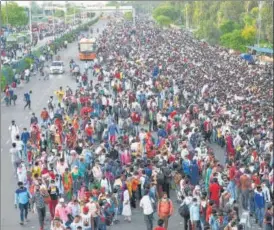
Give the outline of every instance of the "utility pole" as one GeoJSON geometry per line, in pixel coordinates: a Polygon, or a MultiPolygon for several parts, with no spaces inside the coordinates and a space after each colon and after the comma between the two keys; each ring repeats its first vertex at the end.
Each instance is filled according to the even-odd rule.
{"type": "Polygon", "coordinates": [[[185,14],[186,18],[186,28],[187,30],[189,26],[188,23],[189,25],[188,18],[188,11],[187,2],[185,6],[185,10],[186,16],[185,14]]]}
{"type": "Polygon", "coordinates": [[[258,23],[257,21],[258,25],[258,30],[257,41],[257,45],[259,48],[261,37],[261,10],[264,2],[263,1],[259,1],[259,8],[258,19],[258,23]]]}
{"type": "Polygon", "coordinates": [[[133,22],[133,26],[136,26],[136,21],[135,18],[136,20],[136,15],[135,8],[133,8],[132,11],[133,22]]]}
{"type": "Polygon", "coordinates": [[[74,9],[74,26],[75,24],[75,18],[76,20],[75,16],[76,18],[75,11],[75,6],[74,9]]]}
{"type": "Polygon", "coordinates": [[[31,1],[30,0],[29,11],[29,27],[30,35],[30,39],[31,45],[33,42],[32,27],[32,15],[31,11],[32,7],[31,5],[31,1]]]}
{"type": "Polygon", "coordinates": [[[51,7],[52,11],[51,9],[52,14],[53,26],[53,34],[55,40],[55,24],[54,11],[53,3],[51,0],[51,7]]]}
{"type": "Polygon", "coordinates": [[[6,9],[6,18],[7,28],[8,26],[8,6],[7,2],[9,1],[5,1],[6,9]]]}

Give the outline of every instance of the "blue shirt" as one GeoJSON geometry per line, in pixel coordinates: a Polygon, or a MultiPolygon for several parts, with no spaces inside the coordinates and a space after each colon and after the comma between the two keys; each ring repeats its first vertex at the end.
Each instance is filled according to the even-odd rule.
{"type": "Polygon", "coordinates": [[[28,203],[30,198],[31,198],[31,195],[27,189],[27,188],[24,187],[23,189],[20,188],[15,191],[15,203],[16,205],[21,204],[26,204],[28,203]]]}
{"type": "Polygon", "coordinates": [[[108,131],[110,136],[114,136],[117,132],[118,135],[118,130],[116,125],[114,124],[113,124],[109,126],[108,131]]]}
{"type": "Polygon", "coordinates": [[[260,208],[264,208],[265,206],[265,200],[264,196],[262,192],[261,193],[256,191],[255,191],[254,195],[255,207],[260,208]]]}
{"type": "Polygon", "coordinates": [[[24,144],[26,144],[28,141],[30,137],[30,136],[29,132],[25,131],[27,132],[23,132],[21,135],[21,139],[24,144]]]}
{"type": "Polygon", "coordinates": [[[167,133],[164,129],[160,129],[158,132],[158,137],[161,137],[166,138],[167,137],[167,133]]]}
{"type": "Polygon", "coordinates": [[[25,93],[24,95],[25,99],[27,102],[30,101],[30,94],[29,93],[25,93]]]}

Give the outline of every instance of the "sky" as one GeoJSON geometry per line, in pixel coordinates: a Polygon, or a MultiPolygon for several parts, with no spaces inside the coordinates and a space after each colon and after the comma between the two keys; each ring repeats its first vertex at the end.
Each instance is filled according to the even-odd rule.
{"type": "MultiPolygon", "coordinates": [[[[93,3],[106,3],[109,1],[70,1],[68,2],[81,3],[88,3],[86,2],[93,3]]],[[[14,1],[17,2],[19,5],[24,6],[28,6],[30,3],[30,1],[14,1]]],[[[54,1],[62,4],[65,4],[66,1],[54,1]]],[[[42,4],[43,1],[34,1],[37,2],[38,4],[42,4]]]]}

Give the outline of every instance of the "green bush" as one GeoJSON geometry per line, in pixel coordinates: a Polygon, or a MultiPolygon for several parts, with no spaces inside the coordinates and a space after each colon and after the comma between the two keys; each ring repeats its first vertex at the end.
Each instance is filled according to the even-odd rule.
{"type": "Polygon", "coordinates": [[[24,60],[26,64],[26,69],[29,69],[31,65],[32,63],[33,65],[34,60],[32,58],[28,57],[26,58],[24,58],[24,60]]]}

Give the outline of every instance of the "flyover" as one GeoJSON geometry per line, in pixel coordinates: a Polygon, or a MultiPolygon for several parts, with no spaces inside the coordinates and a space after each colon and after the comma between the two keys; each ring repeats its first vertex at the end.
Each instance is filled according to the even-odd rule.
{"type": "MultiPolygon", "coordinates": [[[[118,7],[112,6],[98,7],[94,7],[88,6],[84,8],[82,6],[78,6],[80,7],[76,7],[81,9],[81,12],[98,12],[102,13],[115,12],[120,12],[124,13],[128,12],[132,12],[133,20],[134,26],[135,24],[135,8],[134,8],[131,6],[116,6],[118,7]]],[[[64,11],[66,15],[66,7],[60,7],[50,6],[48,7],[44,7],[44,11],[50,11],[55,10],[55,9],[64,11]]]]}

